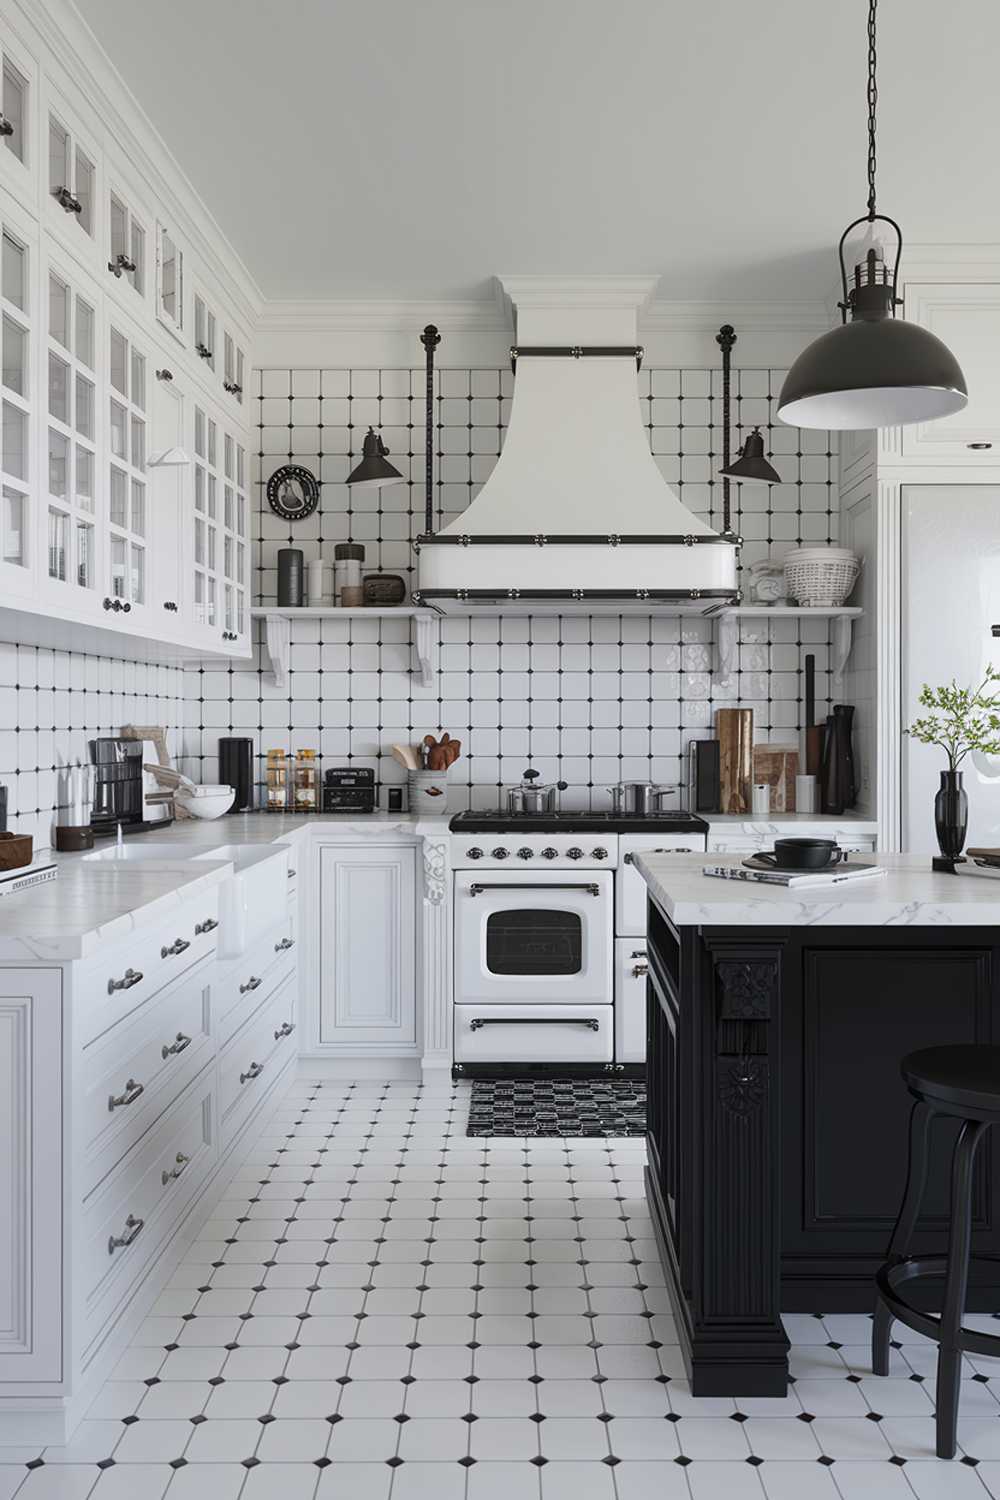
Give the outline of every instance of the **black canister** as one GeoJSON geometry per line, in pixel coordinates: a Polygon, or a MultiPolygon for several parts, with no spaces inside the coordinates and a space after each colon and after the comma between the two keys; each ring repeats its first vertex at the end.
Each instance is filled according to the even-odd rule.
{"type": "Polygon", "coordinates": [[[297,548],[278,549],[277,558],[278,567],[277,596],[278,605],[282,607],[302,607],[304,600],[304,555],[302,550],[297,548]]]}
{"type": "Polygon", "coordinates": [[[220,784],[232,787],[236,794],[231,812],[239,812],[253,809],[253,739],[240,737],[225,737],[219,739],[218,748],[220,784]]]}

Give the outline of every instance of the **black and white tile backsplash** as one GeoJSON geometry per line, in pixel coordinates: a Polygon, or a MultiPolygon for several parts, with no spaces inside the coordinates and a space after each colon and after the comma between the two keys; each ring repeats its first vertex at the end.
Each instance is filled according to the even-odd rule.
{"type": "MultiPolygon", "coordinates": [[[[742,621],[738,675],[724,691],[712,673],[712,628],[706,621],[668,617],[522,617],[506,614],[496,618],[450,619],[441,623],[441,677],[427,690],[410,676],[409,623],[403,619],[295,620],[288,684],[277,690],[266,665],[250,670],[204,667],[188,674],[183,767],[197,778],[216,779],[219,735],[251,735],[261,756],[271,748],[316,748],[325,766],[375,764],[383,784],[405,779],[388,747],[445,729],[463,741],[464,755],[451,773],[453,807],[495,804],[498,784],[518,780],[526,765],[570,784],[566,805],[603,805],[605,784],[624,778],[680,783],[686,742],[709,734],[717,705],[753,707],[758,739],[794,739],[802,717],[800,670],[803,647],[816,655],[818,711],[829,696],[827,623],[778,619],[742,621]]],[[[402,573],[410,588],[416,579],[412,539],[424,529],[424,370],[418,369],[266,369],[255,375],[259,460],[256,493],[255,603],[275,602],[277,548],[292,545],[332,561],[334,543],[349,539],[366,545],[366,569],[402,573]],[[312,468],[322,482],[321,505],[312,517],[290,525],[269,512],[262,488],[272,471],[291,460],[312,468]],[[379,490],[351,491],[345,483],[369,424],[379,429],[407,483],[379,490]]],[[[735,522],[744,538],[743,566],[801,543],[837,541],[836,451],[826,434],[789,429],[778,422],[773,407],[783,371],[734,371],[734,443],[759,422],[785,482],[769,490],[733,488],[735,522]]],[[[716,369],[644,369],[639,377],[643,411],[655,460],[688,507],[717,527],[721,525],[721,379],[716,369]]],[[[462,513],[488,476],[500,451],[513,383],[509,371],[494,369],[439,369],[436,400],[435,527],[462,513]]]]}

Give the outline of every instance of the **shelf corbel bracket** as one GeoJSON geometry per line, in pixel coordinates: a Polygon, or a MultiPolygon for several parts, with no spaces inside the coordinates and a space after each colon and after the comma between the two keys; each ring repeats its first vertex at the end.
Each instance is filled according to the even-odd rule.
{"type": "Polygon", "coordinates": [[[415,674],[424,688],[430,688],[435,681],[438,667],[439,629],[438,622],[429,614],[417,614],[412,617],[412,634],[411,643],[415,661],[415,674]]]}
{"type": "Polygon", "coordinates": [[[843,673],[852,648],[854,619],[850,616],[835,616],[832,621],[832,660],[831,665],[833,685],[839,690],[843,685],[843,673]]]}
{"type": "Polygon", "coordinates": [[[739,634],[738,620],[735,616],[723,613],[716,619],[716,674],[718,685],[723,688],[729,688],[736,668],[739,634]]]}
{"type": "Polygon", "coordinates": [[[290,653],[291,622],[287,615],[276,613],[269,613],[265,616],[264,627],[264,636],[275,684],[279,688],[287,685],[290,653]]]}

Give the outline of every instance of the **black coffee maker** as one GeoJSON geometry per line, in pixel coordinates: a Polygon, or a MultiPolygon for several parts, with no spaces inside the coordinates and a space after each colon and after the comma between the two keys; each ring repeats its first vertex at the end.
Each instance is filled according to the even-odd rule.
{"type": "Polygon", "coordinates": [[[90,740],[90,756],[95,769],[94,797],[90,824],[96,836],[114,834],[120,824],[124,832],[136,832],[164,824],[144,821],[143,741],[108,737],[90,740]]]}

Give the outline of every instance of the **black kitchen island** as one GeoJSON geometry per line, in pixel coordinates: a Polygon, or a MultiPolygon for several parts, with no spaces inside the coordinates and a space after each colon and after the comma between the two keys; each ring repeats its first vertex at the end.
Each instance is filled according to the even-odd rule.
{"type": "MultiPolygon", "coordinates": [[[[872,1311],[874,1270],[882,1262],[903,1186],[910,1098],[898,1074],[901,1056],[920,1047],[1000,1038],[1000,880],[931,874],[926,861],[883,855],[889,874],[866,884],[789,890],[705,878],[697,855],[642,855],[635,860],[649,887],[647,1025],[648,1139],[647,1192],[695,1395],[782,1395],[787,1390],[787,1343],[780,1312],[872,1311]]],[[[947,1180],[955,1129],[943,1120],[935,1126],[934,1153],[918,1250],[942,1254],[946,1247],[947,1180]]],[[[998,1155],[988,1137],[978,1156],[973,1210],[976,1252],[1000,1254],[998,1155]]],[[[995,1286],[980,1284],[970,1291],[970,1308],[1000,1310],[1000,1273],[995,1286]]]]}

